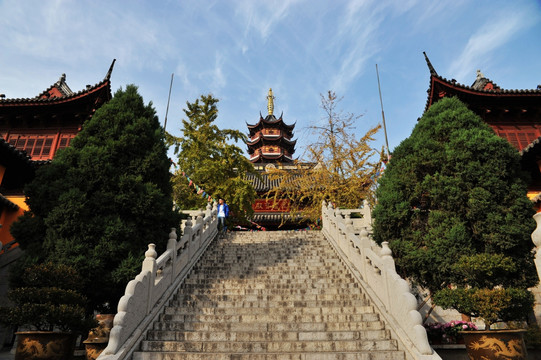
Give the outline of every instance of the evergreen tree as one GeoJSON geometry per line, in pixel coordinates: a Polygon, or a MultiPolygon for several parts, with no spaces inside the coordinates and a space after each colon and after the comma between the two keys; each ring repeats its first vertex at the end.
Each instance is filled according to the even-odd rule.
{"type": "Polygon", "coordinates": [[[401,274],[416,281],[434,294],[447,287],[480,288],[514,287],[525,289],[537,283],[532,251],[533,244],[529,236],[535,228],[532,205],[526,195],[527,175],[520,169],[520,153],[505,140],[497,136],[483,121],[456,98],[445,98],[433,105],[418,122],[411,135],[396,148],[377,189],[377,205],[374,210],[374,239],[378,242],[388,241],[401,274]]]}
{"type": "Polygon", "coordinates": [[[127,284],[139,271],[148,243],[155,243],[161,251],[165,250],[169,229],[176,226],[179,217],[172,210],[171,188],[169,169],[170,165],[165,144],[164,134],[151,103],[146,106],[135,85],[128,85],[125,90],[117,90],[112,100],[97,110],[93,117],[85,122],[83,130],[74,138],[70,147],[58,152],[52,163],[39,169],[34,180],[25,190],[30,211],[12,226],[12,233],[25,251],[24,264],[51,261],[72,266],[83,276],[85,294],[91,301],[93,309],[110,307],[114,309],[127,284]]]}
{"type": "Polygon", "coordinates": [[[228,204],[234,217],[241,219],[252,213],[252,204],[257,196],[252,184],[245,179],[246,174],[255,170],[238,146],[228,143],[232,140],[246,142],[246,136],[238,130],[221,129],[214,123],[218,115],[217,104],[219,100],[210,95],[203,95],[192,103],[187,102],[187,108],[183,110],[188,120],[183,119],[182,137],[169,136],[169,143],[175,145],[175,152],[178,156],[178,170],[173,177],[174,199],[177,206],[183,209],[205,208],[209,195],[215,199],[222,197],[228,204]],[[195,184],[205,191],[208,195],[204,197],[196,193],[193,186],[188,182],[187,177],[195,184]]]}

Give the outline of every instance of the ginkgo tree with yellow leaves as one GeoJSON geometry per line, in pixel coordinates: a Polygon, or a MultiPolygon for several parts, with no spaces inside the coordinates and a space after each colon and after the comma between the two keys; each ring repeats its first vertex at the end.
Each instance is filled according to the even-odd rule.
{"type": "Polygon", "coordinates": [[[285,169],[277,168],[269,171],[269,177],[273,180],[280,179],[277,185],[269,192],[268,197],[275,199],[288,199],[290,203],[290,211],[293,216],[301,216],[314,222],[321,217],[321,205],[323,200],[333,203],[335,207],[352,209],[359,208],[365,198],[372,201],[378,174],[381,170],[382,158],[383,154],[372,146],[376,133],[380,130],[380,125],[371,128],[360,138],[355,133],[355,124],[362,116],[349,113],[344,113],[337,107],[341,99],[332,91],[328,91],[326,95],[321,95],[321,107],[324,113],[323,124],[309,126],[309,131],[313,134],[316,141],[308,145],[305,152],[304,159],[296,160],[293,166],[289,166],[285,169]]]}

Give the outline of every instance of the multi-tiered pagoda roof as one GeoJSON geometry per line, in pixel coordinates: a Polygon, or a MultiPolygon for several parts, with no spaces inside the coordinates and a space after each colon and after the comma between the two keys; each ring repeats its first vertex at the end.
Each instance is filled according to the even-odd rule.
{"type": "Polygon", "coordinates": [[[260,120],[254,125],[247,124],[249,132],[249,141],[247,142],[249,158],[252,163],[288,163],[293,162],[292,156],[295,151],[296,140],[291,140],[293,136],[293,132],[295,125],[288,125],[283,120],[283,114],[277,119],[273,113],[274,106],[272,90],[270,88],[268,98],[268,115],[264,118],[260,113],[260,120]]]}

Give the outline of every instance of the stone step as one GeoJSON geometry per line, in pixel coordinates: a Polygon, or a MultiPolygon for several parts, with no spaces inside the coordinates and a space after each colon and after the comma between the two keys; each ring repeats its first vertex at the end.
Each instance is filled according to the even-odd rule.
{"type": "Polygon", "coordinates": [[[198,307],[194,308],[178,307],[166,307],[164,314],[187,315],[257,315],[272,314],[275,316],[281,316],[281,314],[294,315],[320,315],[349,314],[357,314],[372,313],[375,309],[371,306],[348,306],[346,307],[303,307],[275,308],[263,307],[259,308],[249,307],[227,307],[223,308],[213,307],[204,308],[198,307]]]}
{"type": "Polygon", "coordinates": [[[294,294],[290,293],[283,295],[232,295],[224,295],[220,294],[208,295],[183,294],[177,293],[171,300],[180,304],[190,301],[206,301],[223,302],[228,301],[267,302],[294,301],[327,301],[331,300],[340,301],[361,301],[366,300],[365,296],[362,293],[358,292],[357,293],[335,294],[294,294]]]}
{"type": "Polygon", "coordinates": [[[245,353],[203,353],[185,352],[181,353],[175,352],[135,352],[133,355],[133,360],[405,360],[404,352],[394,351],[380,351],[376,352],[370,351],[355,352],[326,353],[316,352],[290,353],[267,353],[263,354],[245,353]]]}
{"type": "Polygon", "coordinates": [[[330,283],[321,278],[310,282],[303,281],[283,280],[278,280],[266,282],[258,282],[254,281],[248,282],[233,281],[217,283],[215,282],[195,281],[194,283],[186,283],[181,286],[181,289],[188,289],[192,290],[197,289],[203,289],[211,287],[213,289],[218,289],[231,290],[235,289],[254,290],[268,290],[289,289],[298,287],[299,285],[306,284],[307,289],[321,289],[319,290],[332,289],[336,290],[343,289],[359,289],[359,285],[356,283],[350,283],[346,282],[342,283],[330,283]]]}
{"type": "Polygon", "coordinates": [[[351,278],[350,274],[344,270],[340,270],[336,267],[313,267],[309,268],[305,266],[260,267],[250,267],[240,266],[236,267],[232,266],[230,268],[226,267],[209,267],[205,270],[196,268],[189,278],[209,276],[213,278],[219,277],[222,278],[233,278],[241,276],[255,276],[281,274],[309,274],[317,276],[336,275],[340,275],[346,277],[351,278]]]}
{"type": "Polygon", "coordinates": [[[371,340],[382,340],[389,336],[388,330],[337,331],[256,331],[182,331],[160,330],[150,330],[147,334],[147,340],[152,341],[156,340],[163,341],[189,341],[193,342],[204,341],[227,341],[250,342],[256,342],[299,341],[347,341],[356,340],[360,341],[371,340]]]}
{"type": "Polygon", "coordinates": [[[209,288],[204,288],[196,286],[191,286],[179,289],[179,294],[210,295],[216,294],[229,296],[230,295],[285,295],[290,294],[307,295],[318,294],[316,295],[325,294],[339,294],[360,293],[360,289],[344,288],[312,288],[304,289],[270,288],[260,288],[256,289],[252,288],[215,288],[217,289],[209,288]]]}
{"type": "Polygon", "coordinates": [[[226,341],[156,341],[144,340],[141,344],[141,351],[190,352],[235,352],[242,353],[275,352],[326,352],[361,351],[397,350],[397,345],[395,340],[371,340],[319,341],[279,341],[275,342],[259,341],[248,342],[226,341]]]}
{"type": "Polygon", "coordinates": [[[288,314],[283,314],[279,315],[273,314],[257,314],[237,315],[213,314],[209,315],[203,314],[160,314],[161,321],[170,322],[205,322],[228,323],[234,323],[238,322],[247,323],[261,322],[266,323],[308,323],[312,322],[319,323],[344,322],[353,322],[376,321],[380,320],[379,315],[375,313],[359,313],[355,314],[302,314],[298,315],[288,314]]]}
{"type": "Polygon", "coordinates": [[[222,286],[229,287],[233,285],[238,286],[254,285],[255,284],[259,285],[263,284],[267,287],[277,284],[291,284],[295,285],[300,284],[304,284],[308,281],[312,284],[327,284],[331,286],[342,285],[349,285],[346,287],[358,287],[351,278],[332,277],[327,278],[315,276],[305,276],[301,274],[299,275],[274,275],[244,276],[242,275],[236,278],[212,278],[208,279],[202,278],[189,278],[185,280],[184,285],[191,285],[214,286],[212,287],[222,286]]]}
{"type": "Polygon", "coordinates": [[[347,322],[334,322],[326,323],[322,322],[312,323],[273,323],[257,322],[253,323],[239,322],[223,323],[201,322],[183,322],[165,321],[154,323],[153,330],[182,331],[257,331],[261,332],[268,331],[274,331],[278,332],[289,331],[341,331],[378,330],[382,330],[386,327],[382,321],[347,322]]]}
{"type": "Polygon", "coordinates": [[[211,359],[339,360],[357,359],[370,360],[405,360],[405,353],[398,349],[398,344],[358,284],[320,232],[228,233],[226,238],[212,244],[169,302],[132,356],[134,360],[211,359]]]}
{"type": "Polygon", "coordinates": [[[268,301],[262,301],[258,300],[254,301],[247,301],[241,300],[235,301],[231,300],[221,301],[214,301],[210,300],[206,301],[198,300],[172,301],[167,305],[170,307],[180,308],[179,307],[192,309],[195,308],[254,308],[259,309],[266,308],[270,308],[274,310],[278,308],[285,308],[286,312],[291,308],[307,308],[348,307],[369,306],[370,302],[365,299],[360,300],[322,300],[300,301],[296,300],[268,301]]]}

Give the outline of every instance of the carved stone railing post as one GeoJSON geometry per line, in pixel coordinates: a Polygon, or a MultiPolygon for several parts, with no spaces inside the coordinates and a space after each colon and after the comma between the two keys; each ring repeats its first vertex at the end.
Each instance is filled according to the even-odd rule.
{"type": "Polygon", "coordinates": [[[142,269],[143,272],[148,271],[151,275],[149,278],[150,284],[148,285],[147,312],[148,313],[150,312],[152,300],[152,283],[153,283],[157,273],[157,267],[156,263],[157,253],[155,250],[155,244],[149,244],[148,249],[145,253],[145,258],[143,262],[142,269]]]}
{"type": "Polygon", "coordinates": [[[541,279],[541,213],[536,213],[533,217],[536,222],[537,226],[533,233],[532,232],[531,237],[536,249],[535,260],[535,264],[536,266],[539,279],[541,279]]]}
{"type": "Polygon", "coordinates": [[[149,244],[142,265],[141,272],[127,284],[124,296],[120,299],[107,346],[97,359],[102,360],[125,360],[131,358],[132,353],[137,347],[146,331],[158,317],[160,313],[166,305],[169,298],[177,291],[179,286],[208,247],[217,233],[216,210],[207,208],[206,214],[202,210],[195,215],[195,226],[190,218],[183,223],[183,236],[177,243],[176,229],[172,228],[169,234],[166,251],[158,257],[154,244],[149,244]]]}
{"type": "Polygon", "coordinates": [[[422,317],[417,308],[417,300],[413,294],[408,282],[400,277],[396,272],[395,263],[390,249],[387,242],[383,242],[381,247],[370,238],[369,232],[372,228],[370,210],[368,205],[365,201],[362,211],[364,221],[357,237],[351,218],[344,218],[343,214],[358,211],[358,209],[346,210],[334,209],[331,204],[322,202],[323,234],[337,251],[339,255],[350,268],[352,273],[360,282],[374,303],[381,311],[382,316],[387,320],[409,354],[408,358],[423,360],[441,360],[440,356],[432,350],[428,342],[426,331],[422,324],[422,317]]]}
{"type": "Polygon", "coordinates": [[[177,243],[177,237],[176,228],[171,228],[167,245],[167,250],[171,251],[171,268],[172,266],[171,284],[174,280],[174,275],[176,272],[176,265],[177,253],[176,249],[177,243]]]}

